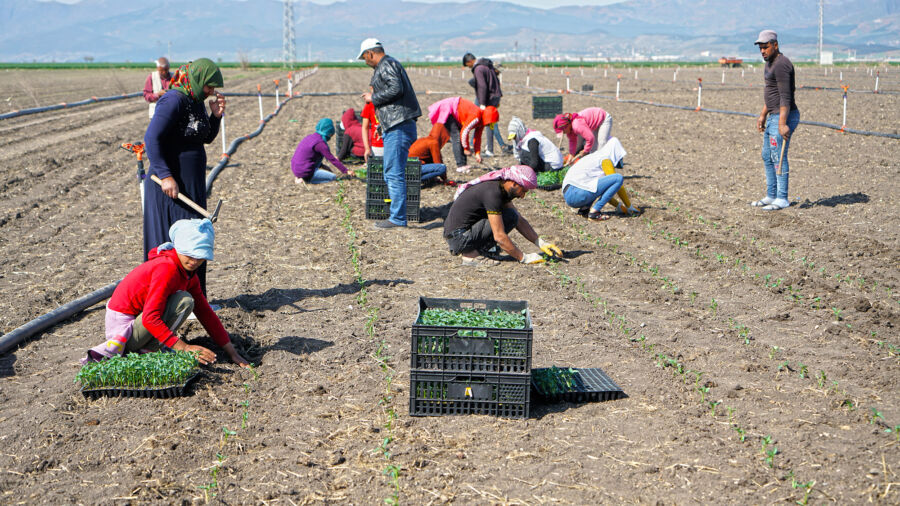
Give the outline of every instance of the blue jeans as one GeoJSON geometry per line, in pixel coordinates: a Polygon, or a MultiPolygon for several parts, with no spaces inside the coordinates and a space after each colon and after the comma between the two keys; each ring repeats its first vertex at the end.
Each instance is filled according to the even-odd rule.
{"type": "Polygon", "coordinates": [[[336,180],[337,176],[333,173],[327,170],[319,168],[316,168],[315,172],[310,176],[308,181],[306,181],[310,184],[317,184],[331,182],[336,180]]]}
{"type": "Polygon", "coordinates": [[[602,177],[598,180],[596,192],[592,192],[586,191],[580,188],[570,185],[565,188],[564,195],[564,199],[567,205],[574,208],[581,208],[589,206],[593,203],[592,210],[599,212],[602,208],[616,193],[621,187],[624,181],[622,174],[613,174],[602,177]]]}
{"type": "MultiPolygon", "coordinates": [[[[766,121],[761,155],[764,162],[767,187],[767,198],[788,200],[789,174],[788,153],[791,141],[787,140],[784,150],[781,175],[776,175],[776,167],[781,156],[782,145],[785,141],[779,133],[779,114],[769,114],[766,121]]],[[[794,110],[789,112],[787,123],[792,135],[798,125],[800,120],[799,110],[794,110]]]]}
{"type": "Polygon", "coordinates": [[[429,179],[446,174],[447,169],[445,164],[439,163],[433,163],[429,164],[423,164],[421,167],[421,181],[424,182],[429,179]]]}
{"type": "Polygon", "coordinates": [[[414,120],[407,120],[386,131],[383,136],[384,146],[383,164],[384,168],[384,179],[387,186],[389,196],[391,200],[389,221],[396,225],[407,226],[406,207],[407,194],[406,183],[406,164],[410,147],[416,138],[417,132],[414,120]]]}

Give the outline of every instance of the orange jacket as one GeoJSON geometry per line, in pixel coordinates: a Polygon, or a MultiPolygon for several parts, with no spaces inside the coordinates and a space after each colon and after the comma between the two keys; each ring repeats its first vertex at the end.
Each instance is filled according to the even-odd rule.
{"type": "Polygon", "coordinates": [[[443,124],[438,123],[433,126],[431,131],[428,136],[416,140],[411,146],[409,150],[409,157],[415,157],[419,158],[422,164],[433,163],[443,163],[441,155],[441,149],[450,139],[449,134],[443,124]]]}
{"type": "Polygon", "coordinates": [[[468,138],[470,133],[474,130],[474,153],[480,153],[482,135],[484,126],[481,119],[482,115],[481,109],[472,102],[462,98],[460,98],[456,114],[456,118],[460,125],[460,141],[464,149],[471,149],[468,138]]]}

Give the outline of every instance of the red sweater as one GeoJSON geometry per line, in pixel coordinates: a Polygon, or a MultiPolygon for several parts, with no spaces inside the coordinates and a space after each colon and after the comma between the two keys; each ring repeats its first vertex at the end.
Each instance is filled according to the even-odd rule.
{"type": "Polygon", "coordinates": [[[465,99],[460,98],[456,114],[456,118],[460,125],[460,141],[464,149],[470,149],[469,139],[468,138],[470,133],[474,128],[474,146],[473,153],[480,153],[482,135],[484,126],[481,121],[481,109],[473,103],[465,99]]]}
{"type": "Polygon", "coordinates": [[[168,298],[177,291],[182,290],[189,292],[194,300],[194,312],[198,319],[217,345],[222,346],[230,342],[229,335],[203,294],[197,276],[185,270],[174,249],[158,252],[155,247],[148,254],[148,260],[134,269],[119,283],[109,301],[108,305],[109,309],[122,313],[136,316],[142,313],[142,325],[162,344],[170,348],[179,339],[166,325],[162,320],[168,298]]]}

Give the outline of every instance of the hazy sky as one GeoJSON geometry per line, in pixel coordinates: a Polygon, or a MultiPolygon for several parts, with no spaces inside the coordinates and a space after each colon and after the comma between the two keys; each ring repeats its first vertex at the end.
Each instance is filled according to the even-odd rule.
{"type": "MultiPolygon", "coordinates": [[[[605,5],[622,1],[624,0],[501,0],[510,3],[526,6],[541,8],[551,8],[569,5],[605,5]]],[[[474,1],[501,1],[499,0],[410,0],[425,3],[451,2],[460,3],[474,1]]],[[[351,0],[309,0],[314,3],[327,5],[339,1],[353,1],[351,0]]],[[[40,1],[52,1],[69,4],[77,3],[82,0],[37,0],[40,1]]]]}

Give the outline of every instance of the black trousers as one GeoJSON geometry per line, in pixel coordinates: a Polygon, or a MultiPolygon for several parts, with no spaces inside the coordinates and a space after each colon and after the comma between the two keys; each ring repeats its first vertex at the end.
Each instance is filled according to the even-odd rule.
{"type": "Polygon", "coordinates": [[[453,154],[457,167],[461,167],[467,165],[467,158],[463,151],[460,136],[460,124],[451,114],[444,125],[445,125],[450,135],[453,154]]]}
{"type": "MultiPolygon", "coordinates": [[[[458,255],[466,251],[477,250],[481,251],[490,249],[497,244],[493,236],[493,231],[488,219],[484,218],[475,223],[469,228],[463,228],[457,229],[451,232],[449,237],[444,237],[447,241],[451,254],[458,255]]],[[[502,215],[504,230],[508,234],[516,227],[519,217],[518,213],[514,209],[503,208],[502,215]]]]}

